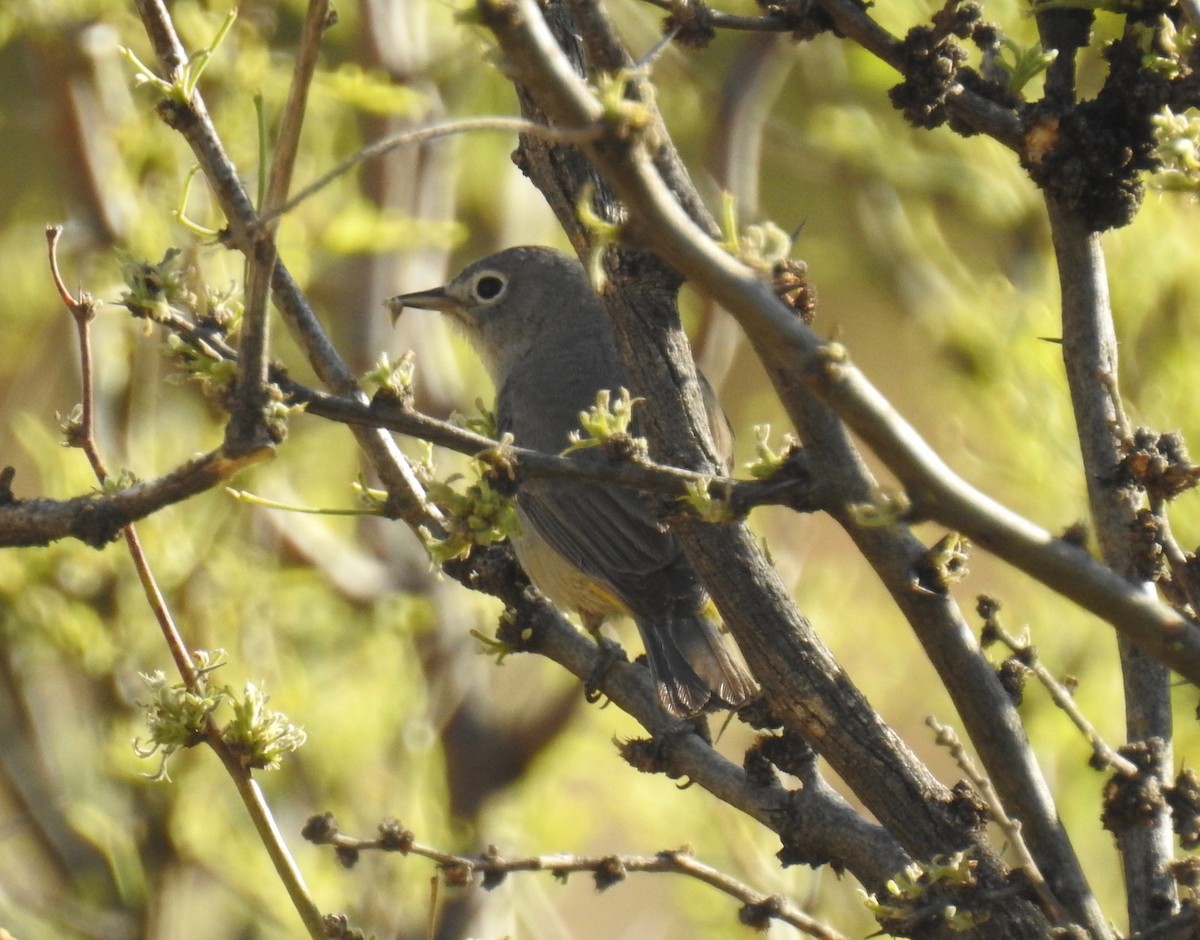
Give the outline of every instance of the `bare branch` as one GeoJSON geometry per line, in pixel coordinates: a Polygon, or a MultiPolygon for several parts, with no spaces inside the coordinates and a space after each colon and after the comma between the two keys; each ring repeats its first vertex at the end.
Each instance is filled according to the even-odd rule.
{"type": "Polygon", "coordinates": [[[1054,677],[1037,655],[1031,641],[1018,639],[1003,628],[995,612],[986,619],[985,632],[1010,650],[1022,666],[1031,671],[1047,691],[1056,705],[1060,708],[1083,734],[1092,748],[1095,764],[1100,767],[1108,767],[1125,776],[1136,777],[1140,772],[1137,766],[1114,750],[1099,734],[1095,727],[1085,716],[1068,689],[1054,677]]]}
{"type": "Polygon", "coordinates": [[[632,873],[665,873],[682,874],[702,882],[742,902],[739,918],[743,924],[764,931],[772,920],[778,920],[820,940],[845,940],[842,934],[806,914],[779,895],[766,895],[695,858],[688,849],[668,850],[651,855],[614,855],[590,857],[565,854],[513,857],[502,857],[493,845],[482,855],[470,856],[449,853],[416,841],[413,834],[395,820],[386,821],[379,826],[380,835],[374,839],[357,838],[342,833],[331,815],[310,818],[304,829],[305,836],[315,844],[334,846],[343,865],[352,866],[363,851],[397,852],[436,861],[447,882],[456,886],[471,884],[480,875],[485,889],[498,885],[506,875],[519,872],[547,872],[564,883],[570,874],[586,872],[593,874],[598,890],[608,889],[632,873]]]}
{"type": "Polygon", "coordinates": [[[987,804],[994,820],[1007,837],[1018,858],[1019,866],[1029,880],[1043,909],[1054,924],[1063,925],[1069,922],[1068,914],[1045,880],[1023,837],[1021,823],[1008,815],[990,779],[980,773],[956,734],[952,728],[929,715],[926,719],[926,725],[934,731],[938,744],[947,748],[952,758],[987,804]]]}
{"type": "Polygon", "coordinates": [[[222,448],[189,461],[170,473],[150,481],[137,483],[108,494],[83,496],[65,500],[39,499],[19,499],[12,497],[0,502],[0,547],[45,545],[62,538],[75,538],[96,548],[103,547],[114,539],[123,527],[171,505],[224,483],[246,467],[266,458],[261,455],[228,456],[222,448]]]}
{"type": "MultiPolygon", "coordinates": [[[[1132,533],[1143,494],[1117,477],[1124,442],[1131,438],[1118,387],[1118,348],[1099,233],[1089,231],[1083,219],[1047,194],[1047,207],[1062,289],[1063,355],[1081,450],[1090,510],[1104,562],[1129,582],[1131,590],[1153,600],[1154,584],[1140,581],[1132,533]]],[[[1164,805],[1153,817],[1116,833],[1123,860],[1132,929],[1143,929],[1178,910],[1175,885],[1167,870],[1175,841],[1169,813],[1164,805]]],[[[1173,726],[1168,669],[1146,649],[1133,645],[1136,637],[1121,635],[1120,650],[1125,697],[1128,742],[1155,740],[1162,746],[1153,752],[1162,756],[1156,772],[1163,786],[1169,783],[1173,767],[1171,743],[1173,726]]]]}
{"type": "Polygon", "coordinates": [[[555,141],[580,143],[597,137],[602,129],[595,127],[574,130],[553,128],[527,120],[497,116],[448,121],[425,127],[402,131],[379,139],[364,147],[304,187],[291,198],[277,207],[262,214],[259,224],[266,225],[287,213],[362,162],[384,155],[398,148],[415,145],[457,134],[483,131],[528,134],[555,141]]]}

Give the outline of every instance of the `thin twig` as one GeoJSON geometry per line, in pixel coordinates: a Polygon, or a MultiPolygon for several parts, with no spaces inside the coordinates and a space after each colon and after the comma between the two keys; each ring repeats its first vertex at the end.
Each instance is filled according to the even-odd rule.
{"type": "MultiPolygon", "coordinates": [[[[309,895],[298,867],[280,836],[269,809],[250,771],[228,745],[210,712],[204,719],[204,739],[225,766],[295,907],[314,940],[323,940],[325,933],[320,912],[309,895]]],[[[72,432],[72,442],[83,448],[102,487],[109,479],[100,456],[94,434],[94,364],[91,352],[90,326],[94,316],[94,303],[85,292],[75,299],[66,288],[58,267],[56,248],[62,228],[53,226],[46,229],[51,272],[62,299],[77,325],[81,352],[83,397],[81,425],[72,432]]],[[[190,691],[202,692],[202,677],[173,618],[133,525],[129,523],[121,531],[148,603],[183,682],[190,691]]]]}
{"type": "Polygon", "coordinates": [[[1033,888],[1046,915],[1054,924],[1065,925],[1070,919],[1062,904],[1056,897],[1043,876],[1024,839],[1020,821],[1009,816],[989,777],[978,770],[953,728],[940,722],[931,715],[925,719],[926,725],[934,731],[938,745],[946,748],[958,766],[986,803],[992,818],[1005,834],[1017,856],[1018,864],[1033,888]]]}
{"type": "Polygon", "coordinates": [[[95,476],[102,486],[109,476],[100,457],[95,441],[94,396],[92,346],[90,338],[90,324],[94,319],[97,302],[90,294],[81,291],[78,298],[74,297],[66,286],[60,271],[57,255],[58,242],[62,232],[62,225],[50,225],[45,230],[51,274],[61,300],[70,313],[77,331],[81,360],[81,410],[78,428],[73,431],[71,443],[83,449],[95,476]]]}
{"type": "Polygon", "coordinates": [[[603,131],[597,126],[569,129],[555,128],[520,118],[498,117],[482,117],[442,122],[421,128],[407,130],[383,137],[364,147],[301,189],[291,198],[276,208],[263,213],[259,224],[268,224],[293,209],[359,164],[401,147],[419,144],[445,137],[465,133],[483,131],[529,134],[553,141],[567,143],[578,143],[597,138],[603,131]]]}
{"type": "MultiPolygon", "coordinates": [[[[57,246],[62,231],[61,226],[49,226],[46,230],[51,273],[57,289],[77,328],[80,353],[82,396],[80,425],[71,432],[72,442],[83,450],[101,487],[108,483],[109,477],[100,455],[95,435],[94,408],[94,367],[90,328],[95,316],[95,301],[84,291],[75,299],[66,288],[58,265],[57,246]]],[[[166,604],[133,525],[123,526],[121,531],[140,581],[178,671],[190,690],[198,690],[200,679],[199,674],[166,604]]]]}
{"type": "MultiPolygon", "coordinates": [[[[254,444],[272,439],[264,410],[269,403],[266,389],[270,333],[267,307],[271,278],[278,256],[276,241],[277,221],[264,224],[260,221],[255,230],[255,246],[248,255],[245,286],[246,304],[239,341],[239,367],[234,384],[231,411],[230,432],[235,442],[254,444]]],[[[310,89],[316,67],[321,37],[328,23],[328,0],[310,0],[299,44],[268,181],[266,196],[260,195],[264,211],[269,212],[287,199],[310,89]]]]}
{"type": "MultiPolygon", "coordinates": [[[[321,37],[329,26],[330,10],[328,0],[310,0],[308,7],[295,61],[292,78],[284,108],[266,193],[262,206],[263,213],[269,214],[286,201],[290,187],[310,90],[317,66],[321,37]]],[[[275,227],[270,221],[259,219],[260,232],[273,232],[275,227]]]]}
{"type": "Polygon", "coordinates": [[[1194,615],[1200,613],[1200,582],[1194,569],[1189,563],[1189,557],[1182,549],[1175,537],[1166,512],[1166,501],[1161,498],[1151,498],[1150,507],[1157,522],[1159,543],[1162,547],[1164,556],[1171,573],[1170,585],[1176,590],[1175,604],[1186,604],[1194,615]]]}
{"type": "Polygon", "coordinates": [[[1040,660],[1033,645],[1027,640],[1023,641],[1009,633],[1000,624],[998,618],[990,617],[987,624],[988,632],[1011,651],[1022,665],[1029,669],[1045,688],[1054,702],[1083,734],[1091,747],[1096,761],[1102,767],[1109,767],[1123,776],[1134,778],[1139,775],[1139,769],[1130,761],[1121,755],[1104,740],[1079,707],[1073,696],[1064,684],[1058,680],[1040,660]]]}
{"type": "Polygon", "coordinates": [[[312,818],[304,832],[313,843],[333,846],[346,863],[352,863],[362,851],[389,851],[422,857],[436,862],[447,880],[456,885],[470,884],[478,873],[487,885],[493,885],[510,873],[545,871],[564,883],[570,874],[588,872],[594,875],[598,888],[605,889],[622,880],[630,873],[674,873],[692,877],[742,902],[743,906],[739,916],[743,923],[764,931],[771,920],[777,920],[821,940],[846,940],[842,934],[805,913],[781,896],[763,894],[723,872],[698,860],[686,849],[661,851],[653,855],[580,856],[571,854],[504,857],[493,846],[481,855],[469,856],[450,853],[415,841],[412,833],[393,820],[381,824],[379,838],[361,839],[342,834],[331,816],[312,818]]]}

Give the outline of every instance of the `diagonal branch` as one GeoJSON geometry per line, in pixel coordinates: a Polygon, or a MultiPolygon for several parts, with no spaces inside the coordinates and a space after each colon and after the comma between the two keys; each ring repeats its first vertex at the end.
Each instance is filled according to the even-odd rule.
{"type": "Polygon", "coordinates": [[[879,891],[890,877],[909,863],[910,857],[881,825],[865,819],[826,783],[814,766],[805,769],[801,788],[787,791],[774,774],[752,774],[725,758],[690,724],[665,713],[645,667],[614,658],[586,636],[541,595],[523,588],[524,579],[512,576],[516,560],[507,546],[495,546],[475,553],[464,562],[445,566],[448,573],[466,586],[500,597],[509,611],[499,638],[517,649],[548,657],[600,692],[622,710],[636,719],[652,736],[641,761],[635,762],[628,743],[625,756],[639,769],[689,780],[778,834],[789,857],[814,864],[831,861],[844,866],[870,891],[879,891]]]}

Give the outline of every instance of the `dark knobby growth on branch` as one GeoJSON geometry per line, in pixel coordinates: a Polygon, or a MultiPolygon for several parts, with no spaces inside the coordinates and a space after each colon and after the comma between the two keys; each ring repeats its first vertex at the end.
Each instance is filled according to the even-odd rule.
{"type": "Polygon", "coordinates": [[[1053,99],[1033,106],[1025,113],[1026,147],[1021,160],[1033,180],[1071,211],[1079,214],[1091,231],[1100,232],[1129,224],[1138,210],[1144,193],[1143,174],[1157,168],[1153,116],[1174,99],[1174,80],[1145,64],[1146,52],[1139,32],[1131,26],[1123,37],[1109,45],[1104,54],[1110,70],[1101,92],[1093,99],[1066,105],[1053,99]]]}
{"type": "Polygon", "coordinates": [[[1196,486],[1200,479],[1200,467],[1191,462],[1186,443],[1179,432],[1158,433],[1149,428],[1142,427],[1135,430],[1131,438],[1123,446],[1124,454],[1115,474],[1114,482],[1119,485],[1134,485],[1143,489],[1153,502],[1170,501],[1196,486]]]}
{"type": "Polygon", "coordinates": [[[1163,786],[1155,773],[1165,745],[1162,741],[1152,739],[1121,747],[1118,752],[1133,764],[1138,771],[1132,775],[1122,773],[1114,774],[1105,785],[1103,809],[1101,819],[1105,828],[1115,833],[1130,828],[1146,825],[1160,813],[1166,804],[1163,786]]]}
{"type": "Polygon", "coordinates": [[[1177,775],[1174,785],[1166,790],[1166,800],[1171,809],[1173,826],[1183,848],[1190,851],[1200,847],[1200,778],[1192,768],[1185,768],[1177,775]]]}
{"type": "MultiPolygon", "coordinates": [[[[964,66],[969,54],[958,40],[970,41],[987,54],[993,53],[998,45],[996,26],[983,20],[981,7],[976,3],[949,0],[935,13],[930,26],[916,26],[909,30],[901,47],[903,81],[888,92],[894,106],[903,112],[907,121],[915,127],[935,128],[954,117],[947,109],[948,98],[963,84],[991,95],[1000,89],[981,80],[975,71],[964,66]]],[[[966,135],[974,132],[971,126],[955,121],[955,130],[966,135]]]]}

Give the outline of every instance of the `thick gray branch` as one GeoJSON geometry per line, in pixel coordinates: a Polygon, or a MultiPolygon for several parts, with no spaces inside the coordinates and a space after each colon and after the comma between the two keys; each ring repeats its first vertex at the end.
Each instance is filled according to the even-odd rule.
{"type": "MultiPolygon", "coordinates": [[[[1131,589],[1153,598],[1153,584],[1138,581],[1133,528],[1142,501],[1134,486],[1119,482],[1117,470],[1129,432],[1118,388],[1117,344],[1099,235],[1089,231],[1081,218],[1048,196],[1047,205],[1062,290],[1062,348],[1083,462],[1092,519],[1105,563],[1130,581],[1131,589]]],[[[1151,818],[1131,824],[1116,833],[1123,864],[1131,930],[1144,930],[1178,911],[1176,886],[1166,867],[1173,855],[1173,831],[1170,811],[1161,799],[1151,818]]],[[[1169,785],[1172,772],[1172,720],[1168,669],[1123,637],[1120,648],[1125,698],[1126,728],[1128,742],[1150,742],[1156,765],[1151,772],[1162,786],[1169,785]]]]}

